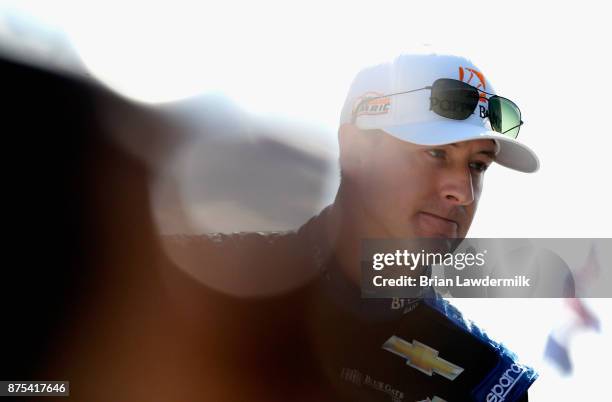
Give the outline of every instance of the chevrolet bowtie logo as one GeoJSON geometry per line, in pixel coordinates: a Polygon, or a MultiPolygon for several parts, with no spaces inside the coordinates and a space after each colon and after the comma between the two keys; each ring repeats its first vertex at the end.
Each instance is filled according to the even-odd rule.
{"type": "Polygon", "coordinates": [[[416,402],[446,402],[445,400],[436,396],[434,396],[433,399],[428,398],[424,400],[418,401],[416,402]]]}
{"type": "Polygon", "coordinates": [[[406,359],[408,365],[430,376],[436,373],[450,380],[453,380],[462,373],[464,369],[438,357],[438,351],[415,340],[411,344],[396,336],[392,336],[383,344],[382,348],[399,356],[406,359]]]}

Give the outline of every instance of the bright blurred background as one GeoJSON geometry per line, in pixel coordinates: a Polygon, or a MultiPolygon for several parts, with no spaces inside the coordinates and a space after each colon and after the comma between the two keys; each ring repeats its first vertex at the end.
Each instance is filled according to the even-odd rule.
{"type": "MultiPolygon", "coordinates": [[[[611,61],[608,41],[612,34],[606,2],[466,2],[352,1],[348,2],[200,1],[59,1],[0,0],[0,50],[4,54],[48,68],[95,79],[129,99],[178,115],[189,136],[159,170],[153,188],[153,210],[161,232],[279,230],[295,228],[332,201],[338,184],[336,131],[340,108],[351,80],[359,68],[403,52],[449,52],[467,55],[487,75],[499,93],[520,105],[525,123],[519,138],[538,152],[542,168],[537,174],[526,175],[496,166],[487,172],[484,192],[470,237],[611,237],[609,162],[612,136],[608,127],[611,61]]],[[[549,335],[574,321],[574,313],[560,300],[460,300],[454,301],[464,312],[542,373],[530,392],[530,400],[570,401],[601,398],[611,355],[611,299],[591,299],[583,301],[600,321],[599,333],[591,327],[575,333],[567,343],[572,370],[559,370],[559,364],[543,358],[549,335]]],[[[135,139],[118,128],[117,142],[147,163],[152,159],[142,137],[135,139]]],[[[603,270],[610,261],[600,261],[603,270]]]]}

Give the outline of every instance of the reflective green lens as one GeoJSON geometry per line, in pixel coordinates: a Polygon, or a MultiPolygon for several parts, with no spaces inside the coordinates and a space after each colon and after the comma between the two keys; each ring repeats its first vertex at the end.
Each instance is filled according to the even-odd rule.
{"type": "Polygon", "coordinates": [[[489,107],[489,120],[494,131],[501,133],[515,139],[518,135],[522,122],[519,108],[511,101],[505,98],[497,96],[494,96],[488,99],[489,107]]]}

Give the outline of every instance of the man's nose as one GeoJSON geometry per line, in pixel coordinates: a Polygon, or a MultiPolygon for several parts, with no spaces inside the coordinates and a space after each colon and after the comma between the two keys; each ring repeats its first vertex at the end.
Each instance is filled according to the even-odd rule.
{"type": "Polygon", "coordinates": [[[474,191],[472,175],[469,168],[456,168],[445,172],[441,188],[442,196],[446,201],[456,205],[468,205],[474,202],[474,191]]]}

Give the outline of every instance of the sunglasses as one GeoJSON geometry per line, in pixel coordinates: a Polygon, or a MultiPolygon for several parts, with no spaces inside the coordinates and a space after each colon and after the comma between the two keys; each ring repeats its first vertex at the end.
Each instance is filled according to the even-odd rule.
{"type": "Polygon", "coordinates": [[[480,101],[488,102],[488,109],[481,105],[479,111],[481,118],[488,118],[493,130],[514,139],[517,138],[522,123],[520,110],[517,105],[508,99],[488,93],[459,80],[442,78],[437,80],[430,86],[412,90],[374,97],[365,98],[355,110],[353,121],[355,120],[362,105],[376,99],[425,90],[431,90],[430,105],[430,110],[443,117],[455,120],[464,120],[474,113],[480,101]],[[487,99],[483,94],[491,96],[487,99]]]}

